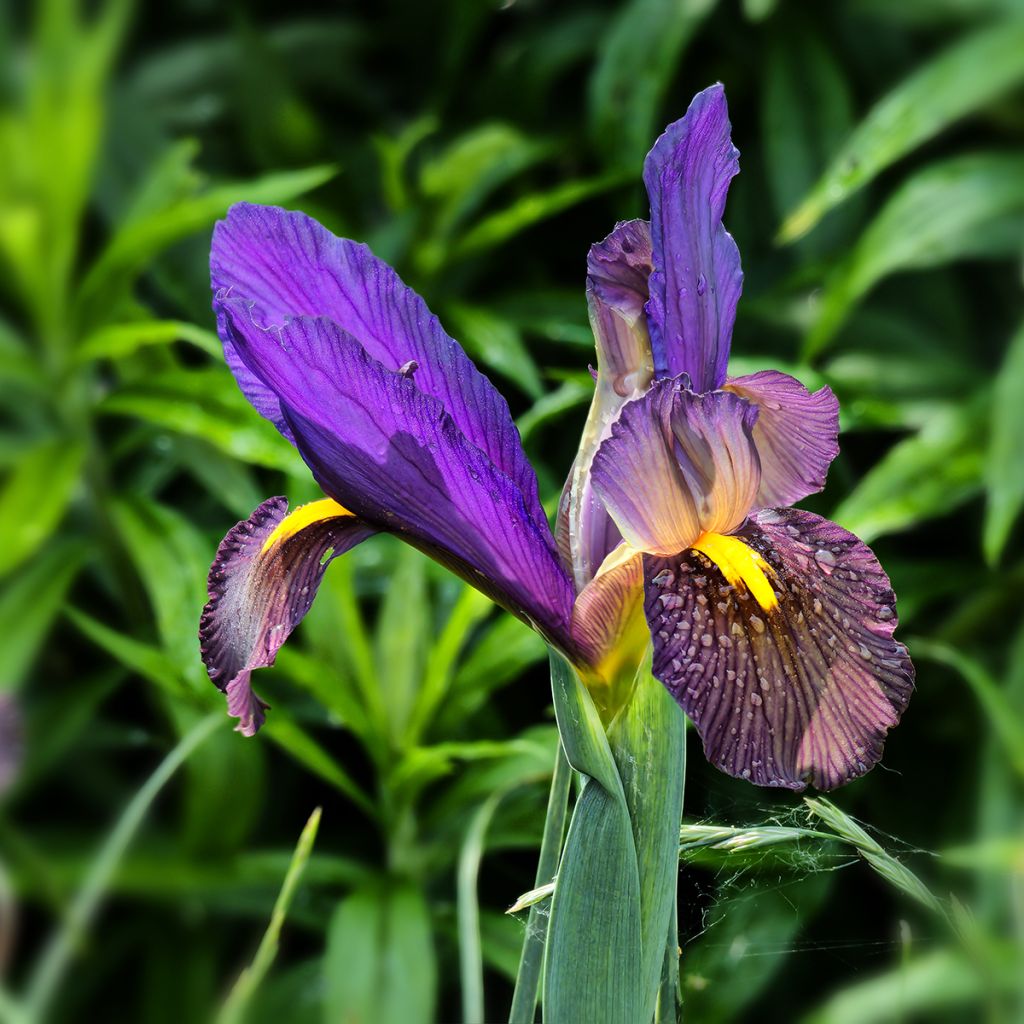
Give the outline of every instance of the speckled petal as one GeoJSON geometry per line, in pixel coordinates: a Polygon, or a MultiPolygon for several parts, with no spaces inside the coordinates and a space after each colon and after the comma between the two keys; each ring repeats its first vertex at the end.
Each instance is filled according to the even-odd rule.
{"type": "Polygon", "coordinates": [[[669,378],[687,372],[695,392],[712,391],[723,384],[743,277],[737,245],[721,223],[730,182],[739,169],[738,152],[733,145],[724,90],[720,83],[697,94],[684,117],[667,128],[646,158],[643,177],[650,199],[654,271],[650,278],[649,322],[656,376],[669,378]]]}
{"type": "Polygon", "coordinates": [[[295,528],[289,528],[287,499],[275,496],[262,503],[249,518],[232,528],[221,543],[208,579],[209,599],[201,617],[200,638],[203,661],[213,682],[227,695],[229,715],[240,719],[236,730],[250,737],[264,724],[266,704],[252,691],[250,680],[253,670],[273,664],[278,650],[307,613],[329,562],[376,532],[331,501],[316,502],[318,516],[303,515],[302,507],[292,514],[295,528]]]}
{"type": "Polygon", "coordinates": [[[729,585],[719,568],[703,554],[692,550],[674,558],[645,557],[645,609],[654,645],[653,670],[691,718],[700,733],[708,759],[722,771],[764,786],[834,788],[864,773],[880,759],[886,732],[897,724],[913,690],[913,669],[904,646],[893,639],[896,620],[891,584],[870,549],[851,534],[825,519],[804,511],[787,509],[761,511],[736,535],[765,559],[777,598],[777,607],[766,610],[746,589],[729,585]]]}
{"type": "Polygon", "coordinates": [[[761,507],[788,506],[824,488],[829,466],[838,453],[839,408],[837,399],[829,387],[824,387],[812,393],[797,379],[778,371],[766,370],[749,375],[728,379],[724,387],[757,405],[759,414],[753,435],[761,463],[761,482],[756,503],[761,507]]]}
{"type": "Polygon", "coordinates": [[[275,391],[249,369],[236,351],[219,298],[245,301],[252,321],[264,327],[280,326],[290,317],[327,317],[358,341],[371,356],[392,371],[414,364],[418,389],[438,400],[462,433],[515,483],[534,517],[541,515],[535,473],[525,455],[506,401],[443,328],[421,297],[403,283],[395,271],[372,253],[366,245],[337,237],[306,214],[239,202],[215,228],[211,252],[211,277],[219,328],[228,361],[243,391],[261,414],[272,420],[288,436],[275,391]]]}
{"type": "Polygon", "coordinates": [[[741,524],[752,507],[759,484],[759,465],[751,434],[757,417],[756,407],[732,394],[717,392],[701,395],[685,390],[679,380],[660,380],[642,397],[626,404],[592,462],[593,489],[609,511],[625,540],[636,550],[665,555],[674,554],[692,545],[703,531],[727,533],[741,524]]]}

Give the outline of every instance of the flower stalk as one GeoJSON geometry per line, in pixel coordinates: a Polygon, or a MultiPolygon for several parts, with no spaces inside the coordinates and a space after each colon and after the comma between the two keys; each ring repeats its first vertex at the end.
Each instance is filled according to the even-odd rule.
{"type": "Polygon", "coordinates": [[[665,939],[675,912],[679,830],[685,772],[684,720],[680,709],[651,675],[649,658],[637,670],[631,699],[605,729],[588,691],[570,665],[555,653],[551,658],[552,689],[557,722],[568,762],[583,776],[583,788],[575,806],[552,897],[545,963],[544,1020],[571,1023],[599,1020],[629,1024],[653,1020],[665,961],[665,939]]]}

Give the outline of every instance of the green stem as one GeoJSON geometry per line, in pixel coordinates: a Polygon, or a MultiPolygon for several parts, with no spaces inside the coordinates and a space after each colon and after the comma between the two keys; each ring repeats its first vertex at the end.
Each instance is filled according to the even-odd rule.
{"type": "MultiPolygon", "coordinates": [[[[534,1020],[544,953],[548,919],[547,910],[537,903],[530,908],[509,1019],[510,1024],[531,1024],[534,1020]]],[[[556,873],[563,839],[569,790],[573,774],[560,742],[556,755],[534,887],[539,887],[550,882],[556,873]]]]}
{"type": "Polygon", "coordinates": [[[678,1024],[680,999],[679,982],[678,908],[677,903],[672,906],[671,917],[656,1011],[655,1024],[678,1024]]]}
{"type": "Polygon", "coordinates": [[[132,799],[93,861],[63,921],[44,951],[29,981],[24,1007],[24,1019],[33,1022],[42,1021],[58,989],[59,983],[100,904],[110,882],[128,847],[142,823],[150,806],[163,787],[197,747],[224,721],[223,714],[216,712],[200,720],[175,746],[132,799]]]}
{"type": "Polygon", "coordinates": [[[216,1020],[218,1024],[240,1024],[245,1019],[248,1008],[259,986],[268,972],[277,955],[281,930],[299,882],[309,860],[321,819],[321,808],[317,807],[310,816],[301,834],[287,870],[283,884],[272,911],[271,919],[259,945],[251,965],[243,970],[224,1003],[216,1020]]]}

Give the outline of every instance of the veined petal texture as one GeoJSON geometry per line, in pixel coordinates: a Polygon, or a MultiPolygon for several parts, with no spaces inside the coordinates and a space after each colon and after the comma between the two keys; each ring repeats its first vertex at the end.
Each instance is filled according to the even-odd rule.
{"type": "Polygon", "coordinates": [[[200,619],[201,655],[212,680],[227,696],[229,713],[240,720],[236,730],[251,737],[264,723],[266,705],[252,690],[250,680],[253,670],[273,664],[277,652],[309,610],[328,563],[377,531],[330,500],[299,508],[289,518],[287,499],[275,496],[262,503],[249,518],[233,526],[221,543],[208,578],[209,600],[200,619]]]}
{"type": "Polygon", "coordinates": [[[654,271],[650,279],[649,321],[656,376],[673,377],[686,372],[696,392],[712,391],[724,382],[736,311],[743,279],[738,248],[722,222],[729,182],[738,171],[738,152],[733,145],[724,90],[720,83],[697,94],[683,118],[668,127],[646,158],[643,177],[650,199],[654,271]]]}
{"type": "Polygon", "coordinates": [[[702,532],[728,533],[741,524],[753,506],[761,474],[751,434],[758,414],[755,406],[725,391],[699,395],[685,389],[681,380],[660,380],[642,397],[626,405],[593,460],[593,486],[628,543],[639,551],[671,556],[693,545],[702,532]]]}
{"type": "Polygon", "coordinates": [[[724,772],[764,786],[834,788],[866,772],[880,759],[887,731],[897,724],[913,690],[913,669],[904,646],[892,638],[897,623],[891,583],[867,545],[832,522],[799,509],[761,510],[735,535],[765,562],[773,593],[759,598],[742,586],[730,583],[717,565],[701,552],[692,550],[671,558],[645,557],[645,608],[654,646],[653,670],[694,722],[709,760],[724,772]]]}
{"type": "MultiPolygon", "coordinates": [[[[247,302],[251,321],[263,327],[282,326],[289,317],[326,317],[334,322],[388,370],[414,365],[418,390],[437,399],[460,431],[518,487],[532,516],[542,516],[535,473],[525,455],[506,401],[442,327],[421,297],[405,285],[392,268],[375,256],[366,245],[338,237],[303,213],[239,202],[215,228],[211,253],[211,282],[216,296],[247,302]]],[[[240,363],[218,302],[218,323],[228,359],[244,392],[263,415],[282,426],[275,393],[240,363]]]]}
{"type": "Polygon", "coordinates": [[[727,380],[724,388],[755,404],[759,411],[753,434],[761,465],[761,482],[756,501],[759,507],[787,506],[823,489],[829,467],[838,453],[839,408],[837,399],[829,387],[824,387],[812,393],[798,380],[779,371],[768,370],[727,380]]]}
{"type": "Polygon", "coordinates": [[[297,447],[325,492],[376,528],[393,532],[430,553],[570,652],[569,625],[573,592],[571,582],[560,564],[546,518],[535,518],[516,484],[461,432],[438,398],[419,390],[416,373],[401,373],[384,366],[332,320],[296,318],[280,329],[265,331],[251,322],[245,302],[230,300],[224,304],[230,323],[230,336],[247,367],[279,397],[284,418],[295,436],[297,447]]]}

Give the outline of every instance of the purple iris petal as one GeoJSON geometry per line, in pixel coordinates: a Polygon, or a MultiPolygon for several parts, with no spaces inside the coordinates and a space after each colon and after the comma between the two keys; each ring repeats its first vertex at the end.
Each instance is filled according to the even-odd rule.
{"type": "Polygon", "coordinates": [[[295,436],[297,447],[325,492],[366,521],[419,545],[567,650],[573,589],[558,559],[546,518],[535,519],[516,484],[464,435],[438,399],[418,388],[418,374],[395,373],[366,352],[358,341],[329,319],[296,318],[280,329],[266,331],[249,320],[247,304],[230,299],[222,303],[232,343],[251,372],[278,395],[285,420],[295,436]]]}
{"type": "Polygon", "coordinates": [[[209,599],[200,621],[201,654],[212,680],[227,695],[229,713],[240,720],[236,730],[250,737],[264,724],[266,704],[251,690],[250,677],[255,669],[272,665],[281,646],[309,610],[328,563],[375,533],[374,528],[352,516],[342,515],[317,520],[275,541],[271,538],[287,515],[287,499],[277,496],[262,503],[249,518],[232,528],[221,543],[208,578],[209,599]]]}
{"type": "Polygon", "coordinates": [[[560,517],[560,543],[568,552],[568,562],[574,569],[577,588],[583,588],[622,538],[604,506],[594,496],[589,472],[591,460],[623,404],[643,393],[651,385],[653,367],[644,306],[647,298],[647,281],[651,268],[650,226],[641,220],[620,223],[608,237],[592,246],[588,255],[587,299],[597,352],[597,374],[596,387],[578,455],[566,485],[564,515],[560,517]]]}
{"type": "Polygon", "coordinates": [[[723,88],[719,83],[696,95],[684,117],[668,127],[647,156],[643,177],[650,199],[654,270],[650,279],[649,321],[656,373],[660,378],[689,373],[692,388],[698,392],[713,391],[724,382],[733,326],[743,278],[737,246],[721,223],[730,181],[738,171],[738,153],[731,141],[727,105],[723,88]]]}
{"type": "Polygon", "coordinates": [[[642,397],[626,404],[592,462],[593,489],[609,510],[624,538],[637,550],[670,555],[691,546],[703,531],[727,533],[741,524],[752,507],[761,475],[751,434],[757,417],[756,407],[734,395],[719,391],[701,395],[683,389],[680,380],[660,380],[642,397]]]}
{"type": "MultiPolygon", "coordinates": [[[[249,303],[252,321],[265,327],[282,325],[289,316],[327,317],[355,339],[374,358],[392,371],[414,363],[418,390],[439,400],[460,431],[517,485],[533,518],[542,518],[535,472],[526,458],[506,402],[455,341],[447,335],[422,298],[404,284],[392,268],[374,256],[367,246],[337,237],[306,214],[242,203],[234,205],[215,229],[211,254],[211,283],[216,295],[249,303]]],[[[229,363],[242,388],[258,410],[281,427],[282,423],[273,388],[269,388],[240,363],[218,307],[218,320],[229,363]]]]}
{"type": "Polygon", "coordinates": [[[736,535],[767,562],[778,604],[767,612],[749,592],[728,582],[718,567],[701,553],[692,550],[671,558],[645,557],[645,607],[654,645],[653,671],[682,706],[700,732],[708,759],[723,771],[761,785],[803,789],[807,783],[828,790],[864,773],[880,759],[885,735],[897,723],[913,690],[913,670],[904,646],[893,639],[896,618],[890,582],[869,548],[841,527],[805,511],[784,509],[760,511],[736,535]]]}
{"type": "Polygon", "coordinates": [[[839,408],[837,399],[829,387],[811,393],[799,380],[778,371],[767,370],[741,377],[728,379],[724,387],[757,405],[759,414],[753,433],[761,464],[761,483],[757,498],[758,507],[768,507],[790,505],[823,488],[829,466],[838,453],[839,408]]]}

